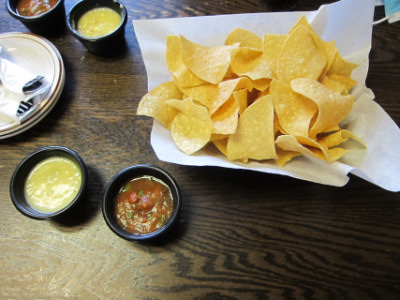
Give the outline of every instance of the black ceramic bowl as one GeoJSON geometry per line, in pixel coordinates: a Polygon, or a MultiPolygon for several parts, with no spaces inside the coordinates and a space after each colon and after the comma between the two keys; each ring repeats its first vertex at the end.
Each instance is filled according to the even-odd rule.
{"type": "Polygon", "coordinates": [[[37,219],[50,219],[63,213],[69,209],[84,197],[87,181],[87,171],[84,162],[78,154],[69,148],[58,146],[48,146],[39,149],[25,157],[16,168],[12,176],[10,184],[10,193],[12,201],[15,206],[20,212],[29,217],[37,219]],[[64,157],[76,162],[79,166],[82,174],[82,183],[79,191],[74,199],[65,207],[55,212],[47,213],[38,211],[30,206],[25,197],[24,188],[27,177],[32,169],[39,163],[45,159],[56,156],[59,157],[64,157]]]}
{"type": "Polygon", "coordinates": [[[90,52],[97,53],[106,53],[112,51],[121,46],[124,40],[124,36],[125,26],[128,18],[125,6],[120,2],[116,0],[83,0],[75,5],[70,11],[67,16],[67,25],[72,35],[76,37],[90,52]],[[79,33],[77,28],[79,19],[87,12],[93,8],[105,7],[110,8],[117,12],[121,17],[121,23],[115,30],[106,35],[98,37],[87,37],[79,33]]]}
{"type": "Polygon", "coordinates": [[[24,16],[18,13],[17,9],[17,5],[20,0],[7,0],[7,10],[11,16],[17,19],[21,22],[31,31],[38,34],[53,33],[60,31],[65,28],[65,13],[64,0],[59,0],[57,4],[50,10],[44,13],[37,16],[24,16]]]}
{"type": "Polygon", "coordinates": [[[102,202],[102,210],[105,221],[111,230],[120,237],[130,241],[145,240],[152,240],[164,236],[166,232],[170,230],[175,221],[177,220],[181,205],[182,202],[180,190],[178,185],[172,176],[164,170],[158,167],[150,165],[135,165],[137,166],[132,166],[125,169],[116,174],[110,181],[106,187],[102,202]],[[144,234],[134,234],[130,233],[121,227],[118,223],[114,212],[115,200],[117,195],[123,186],[129,181],[135,178],[143,176],[152,176],[164,182],[171,190],[173,201],[173,208],[171,216],[164,226],[153,232],[144,234]]]}

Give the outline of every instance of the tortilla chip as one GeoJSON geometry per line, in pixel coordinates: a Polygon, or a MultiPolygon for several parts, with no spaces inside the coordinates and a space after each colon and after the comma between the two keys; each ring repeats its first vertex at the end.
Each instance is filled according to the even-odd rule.
{"type": "Polygon", "coordinates": [[[322,78],[326,73],[331,66],[335,58],[336,54],[338,50],[336,46],[334,41],[325,42],[315,31],[311,25],[310,25],[305,16],[302,16],[292,28],[289,32],[289,35],[299,27],[304,27],[312,36],[314,40],[320,49],[322,50],[322,47],[325,51],[327,56],[327,63],[324,69],[321,74],[320,78],[322,78]]]}
{"type": "Polygon", "coordinates": [[[366,144],[358,137],[348,130],[346,129],[342,129],[328,135],[326,135],[319,139],[318,140],[319,143],[327,148],[331,148],[339,145],[345,142],[349,139],[356,141],[364,147],[366,148],[366,144]]]}
{"type": "Polygon", "coordinates": [[[172,107],[173,107],[179,111],[171,123],[171,134],[176,145],[186,154],[190,155],[196,152],[205,146],[210,141],[213,125],[211,119],[209,116],[207,108],[197,104],[192,99],[188,98],[184,100],[170,100],[166,102],[172,107]]]}
{"type": "Polygon", "coordinates": [[[336,74],[338,74],[343,75],[350,78],[353,71],[358,65],[354,63],[346,61],[341,55],[339,52],[337,52],[331,66],[327,72],[327,75],[336,74]]]}
{"type": "Polygon", "coordinates": [[[219,83],[225,76],[230,66],[231,60],[231,54],[232,50],[238,48],[239,44],[221,46],[207,47],[190,41],[181,35],[182,60],[186,67],[190,70],[198,77],[205,81],[215,84],[219,83]]]}
{"type": "Polygon", "coordinates": [[[313,31],[313,29],[309,23],[306,17],[304,16],[305,15],[301,16],[288,32],[288,36],[290,34],[299,27],[305,27],[310,30],[313,31]]]}
{"type": "Polygon", "coordinates": [[[248,78],[244,77],[242,78],[232,79],[223,81],[217,84],[205,84],[197,87],[187,88],[182,88],[182,91],[188,96],[200,102],[205,106],[209,108],[210,115],[212,114],[231,97],[233,92],[237,90],[242,89],[251,90],[252,86],[251,82],[248,78]]]}
{"type": "Polygon", "coordinates": [[[228,100],[211,116],[213,123],[213,128],[212,133],[215,134],[224,134],[222,135],[233,134],[236,130],[238,125],[239,111],[239,107],[235,100],[233,96],[228,100]]]}
{"type": "Polygon", "coordinates": [[[275,163],[282,167],[294,158],[300,156],[301,154],[300,152],[288,151],[282,149],[278,147],[276,149],[278,157],[275,159],[275,163]]]}
{"type": "Polygon", "coordinates": [[[310,129],[309,136],[314,139],[318,133],[326,132],[330,128],[338,124],[350,113],[354,100],[354,96],[350,95],[341,95],[332,91],[317,81],[309,78],[299,78],[291,81],[291,87],[293,91],[313,101],[318,107],[318,115],[315,122],[310,129]]]}
{"type": "Polygon", "coordinates": [[[327,54],[323,46],[320,45],[314,38],[312,33],[304,26],[299,26],[291,32],[282,48],[277,64],[277,69],[278,79],[287,83],[296,78],[311,78],[316,80],[320,77],[328,62],[327,54]]]}
{"type": "Polygon", "coordinates": [[[227,148],[228,138],[226,138],[222,139],[214,140],[213,143],[218,150],[225,156],[227,156],[227,148]]]}
{"type": "Polygon", "coordinates": [[[248,91],[245,89],[239,89],[241,90],[234,91],[233,94],[232,94],[239,108],[239,112],[241,115],[246,108],[247,108],[248,104],[248,91]]]}
{"type": "MultiPolygon", "coordinates": [[[[327,55],[327,63],[320,77],[321,79],[326,74],[331,67],[337,54],[338,50],[336,46],[334,41],[326,42],[321,39],[320,40],[324,47],[327,55]]],[[[317,38],[315,35],[314,38],[317,38]]]]}
{"type": "Polygon", "coordinates": [[[284,150],[289,151],[296,152],[300,153],[304,155],[313,156],[325,161],[332,162],[339,159],[341,157],[348,151],[342,148],[335,148],[327,149],[322,145],[311,139],[304,137],[297,137],[290,135],[281,135],[276,139],[276,143],[278,147],[284,150]]]}
{"type": "Polygon", "coordinates": [[[271,82],[270,93],[273,97],[275,111],[279,124],[282,129],[282,133],[299,136],[308,136],[311,121],[318,110],[318,106],[309,99],[299,94],[292,91],[290,85],[275,79],[271,82]]]}
{"type": "Polygon", "coordinates": [[[330,79],[328,76],[323,76],[321,82],[324,86],[338,94],[347,95],[348,93],[348,89],[341,83],[335,80],[330,79]]]}
{"type": "Polygon", "coordinates": [[[332,74],[327,75],[327,76],[329,79],[341,84],[342,85],[346,88],[345,89],[346,93],[354,87],[357,83],[356,81],[349,77],[345,75],[334,73],[332,74]]]}
{"type": "Polygon", "coordinates": [[[152,117],[159,121],[163,124],[168,128],[170,128],[170,124],[177,113],[176,109],[173,108],[166,104],[166,101],[172,99],[182,99],[183,94],[176,85],[172,82],[169,81],[162,83],[144,96],[142,98],[139,104],[137,111],[137,115],[144,115],[152,117]]]}
{"type": "Polygon", "coordinates": [[[171,36],[167,36],[166,53],[166,62],[169,70],[176,79],[180,86],[186,86],[184,87],[192,86],[196,86],[204,83],[204,81],[198,77],[185,66],[182,59],[181,40],[179,36],[173,36],[169,35],[171,36]]]}
{"type": "Polygon", "coordinates": [[[232,71],[239,76],[246,76],[253,80],[266,79],[273,79],[273,74],[271,69],[269,66],[268,62],[264,56],[262,51],[258,51],[246,48],[240,48],[232,51],[233,58],[231,64],[232,71]]]}
{"type": "Polygon", "coordinates": [[[227,147],[227,156],[229,160],[242,160],[253,159],[260,160],[273,159],[277,157],[275,149],[274,136],[274,117],[273,100],[271,96],[264,96],[256,101],[246,109],[240,117],[237,131],[229,137],[227,147]]]}
{"type": "Polygon", "coordinates": [[[246,30],[241,28],[237,28],[230,32],[225,41],[225,45],[235,45],[236,43],[240,43],[240,47],[245,47],[257,50],[262,50],[262,39],[254,33],[248,30],[246,30]]]}
{"type": "Polygon", "coordinates": [[[263,39],[263,55],[270,68],[274,75],[274,77],[277,77],[277,65],[280,54],[285,43],[287,39],[287,35],[269,34],[264,34],[263,39]]]}

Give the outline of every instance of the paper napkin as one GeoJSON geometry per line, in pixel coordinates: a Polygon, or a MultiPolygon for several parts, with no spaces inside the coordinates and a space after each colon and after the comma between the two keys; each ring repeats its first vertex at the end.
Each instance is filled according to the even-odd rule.
{"type": "MultiPolygon", "coordinates": [[[[0,115],[16,122],[21,123],[29,114],[33,112],[35,108],[41,101],[46,93],[49,89],[50,85],[43,76],[34,74],[20,66],[4,58],[0,57],[0,115]]],[[[0,56],[1,54],[1,46],[0,48],[0,56]]]]}

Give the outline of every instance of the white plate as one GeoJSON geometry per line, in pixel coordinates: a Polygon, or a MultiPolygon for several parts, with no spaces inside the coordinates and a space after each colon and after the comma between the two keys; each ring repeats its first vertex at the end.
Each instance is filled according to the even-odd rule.
{"type": "Polygon", "coordinates": [[[45,97],[35,110],[20,124],[14,121],[0,117],[0,139],[4,139],[16,135],[25,131],[35,125],[47,115],[55,105],[59,98],[63,89],[65,80],[65,72],[62,58],[56,47],[46,39],[37,35],[29,33],[5,33],[0,35],[0,45],[2,48],[2,56],[7,59],[25,68],[35,74],[39,74],[45,77],[52,84],[45,97]]]}

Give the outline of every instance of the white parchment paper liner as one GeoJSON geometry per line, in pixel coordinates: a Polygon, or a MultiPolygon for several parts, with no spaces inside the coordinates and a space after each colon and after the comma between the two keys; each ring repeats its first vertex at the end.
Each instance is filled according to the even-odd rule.
{"type": "Polygon", "coordinates": [[[317,183],[335,186],[343,186],[349,181],[348,173],[351,173],[390,191],[400,191],[400,129],[390,117],[374,100],[374,93],[365,86],[369,63],[368,58],[371,47],[371,41],[375,0],[343,0],[332,4],[321,6],[319,10],[306,12],[260,13],[148,20],[134,20],[133,24],[147,72],[149,91],[166,80],[172,80],[165,61],[166,36],[180,34],[197,43],[208,46],[223,45],[227,34],[238,27],[250,30],[261,36],[265,33],[286,34],[302,15],[306,17],[317,33],[326,41],[334,40],[342,56],[347,59],[360,65],[351,75],[358,83],[352,92],[356,100],[351,113],[344,122],[345,127],[364,140],[368,147],[366,150],[355,150],[339,161],[331,164],[312,158],[303,156],[292,160],[282,168],[272,162],[262,163],[255,162],[245,163],[228,161],[225,157],[209,147],[191,156],[186,155],[177,148],[172,139],[170,132],[158,122],[154,121],[151,136],[152,147],[160,160],[177,164],[199,166],[217,166],[235,169],[245,169],[268,173],[284,175],[317,183]]]}

